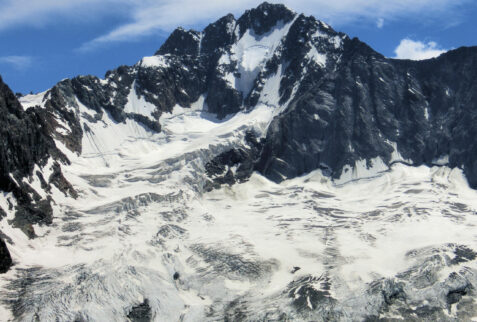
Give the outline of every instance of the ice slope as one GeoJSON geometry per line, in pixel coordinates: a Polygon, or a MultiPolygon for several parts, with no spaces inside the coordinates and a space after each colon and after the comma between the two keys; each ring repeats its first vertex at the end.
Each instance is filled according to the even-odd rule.
{"type": "Polygon", "coordinates": [[[267,319],[319,320],[323,319],[356,321],[372,316],[412,318],[426,317],[428,311],[445,320],[469,319],[477,314],[472,288],[476,285],[477,193],[469,188],[460,170],[443,167],[410,167],[400,164],[372,173],[372,178],[337,184],[317,171],[278,185],[255,173],[248,182],[205,193],[202,189],[205,179],[204,164],[219,153],[244,144],[243,135],[249,129],[262,136],[277,110],[265,105],[220,121],[203,111],[203,97],[190,109],[177,107],[161,118],[162,132],[154,134],[131,123],[115,123],[105,114],[101,122],[90,124],[91,130],[83,139],[84,153],[77,155],[62,147],[72,164],[62,170],[80,195],[76,201],[55,190],[54,223],[50,227],[34,227],[39,237],[32,241],[2,220],[0,230],[13,240],[10,247],[15,266],[1,281],[2,318],[25,321],[76,320],[107,321],[125,320],[131,309],[147,300],[154,321],[246,320],[267,319]]]}
{"type": "Polygon", "coordinates": [[[39,92],[41,93],[25,95],[25,96],[19,98],[19,100],[24,109],[28,109],[29,108],[36,105],[41,106],[43,107],[43,103],[46,92],[39,92]]]}
{"type": "MultiPolygon", "coordinates": [[[[265,34],[261,35],[256,35],[253,29],[247,29],[237,43],[233,45],[229,53],[224,53],[220,59],[218,64],[229,64],[234,61],[238,67],[236,72],[226,74],[225,77],[229,82],[232,87],[243,93],[245,98],[250,92],[259,73],[263,68],[267,60],[271,58],[274,53],[288,33],[295,20],[295,19],[287,23],[279,22],[272,30],[265,34]]],[[[239,30],[239,26],[235,30],[238,37],[239,30]]]]}
{"type": "MultiPolygon", "coordinates": [[[[72,275],[78,265],[104,266],[102,271],[107,272],[118,258],[128,261],[122,254],[128,249],[137,256],[144,257],[149,252],[157,252],[158,244],[151,248],[146,245],[157,242],[148,239],[158,234],[157,230],[188,215],[185,206],[201,188],[201,178],[196,176],[206,160],[222,149],[240,144],[245,128],[261,133],[266,127],[273,113],[270,107],[262,106],[247,114],[241,113],[226,121],[221,121],[203,111],[203,97],[190,109],[183,109],[177,106],[172,114],[165,115],[161,120],[163,131],[157,135],[138,127],[135,122],[115,123],[105,114],[100,122],[92,123],[84,119],[90,129],[83,138],[83,152],[79,157],[63,146],[62,150],[72,162],[72,166],[64,168],[65,175],[81,195],[78,200],[67,198],[58,191],[54,192],[55,208],[55,224],[49,227],[34,227],[39,237],[33,241],[28,239],[17,229],[11,228],[6,221],[2,221],[2,231],[14,240],[11,252],[17,264],[13,275],[29,274],[31,268],[38,267],[47,270],[60,270],[62,274],[72,275]],[[130,225],[131,216],[137,206],[144,207],[134,229],[130,225]],[[158,202],[165,202],[162,219],[157,216],[158,202]],[[117,216],[124,209],[127,214],[117,216]],[[152,224],[159,219],[160,225],[152,224]],[[140,251],[146,246],[146,253],[140,251]],[[170,208],[175,211],[169,214],[170,208]]],[[[20,319],[30,320],[37,314],[41,319],[49,320],[56,316],[71,320],[71,308],[46,308],[40,313],[26,312],[20,319]]],[[[113,320],[122,318],[124,312],[115,312],[116,308],[111,308],[112,312],[100,313],[83,313],[98,320],[113,320]]],[[[159,280],[172,274],[172,267],[163,267],[156,275],[159,280]]],[[[70,294],[66,300],[88,311],[81,299],[72,298],[76,294],[70,294]]],[[[134,297],[126,300],[128,307],[138,299],[136,292],[134,297]]],[[[178,312],[174,304],[169,303],[164,309],[178,312]]],[[[173,291],[168,290],[175,303],[180,303],[173,291]]],[[[147,261],[161,260],[164,254],[158,254],[159,258],[152,257],[147,261]]],[[[44,306],[44,299],[36,298],[34,302],[44,306]]],[[[83,106],[79,103],[80,113],[87,113],[83,106]]],[[[54,283],[63,280],[64,276],[58,276],[54,283]]],[[[162,296],[156,296],[157,300],[163,302],[162,296]]],[[[112,280],[120,280],[112,275],[112,280]]],[[[151,282],[141,281],[145,285],[151,282]]]]}

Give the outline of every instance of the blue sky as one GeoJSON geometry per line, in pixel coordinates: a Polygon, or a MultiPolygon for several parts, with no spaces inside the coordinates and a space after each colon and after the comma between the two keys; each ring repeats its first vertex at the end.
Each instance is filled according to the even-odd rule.
{"type": "MultiPolygon", "coordinates": [[[[201,30],[209,23],[230,12],[237,17],[246,9],[254,7],[263,1],[247,0],[0,0],[0,74],[14,91],[23,93],[44,91],[62,79],[79,75],[92,74],[102,77],[107,70],[123,65],[132,65],[142,57],[152,55],[160,46],[171,31],[178,26],[201,30]]],[[[472,0],[285,0],[272,2],[281,2],[296,11],[315,16],[331,25],[337,30],[361,39],[386,56],[399,58],[422,59],[434,56],[452,48],[477,45],[477,1],[472,0]]]]}

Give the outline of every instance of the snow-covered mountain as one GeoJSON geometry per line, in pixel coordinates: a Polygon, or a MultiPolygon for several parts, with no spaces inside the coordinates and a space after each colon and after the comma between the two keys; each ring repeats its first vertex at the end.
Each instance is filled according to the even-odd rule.
{"type": "Polygon", "coordinates": [[[417,62],[387,59],[357,39],[351,39],[312,17],[298,14],[284,6],[265,3],[236,19],[229,14],[201,31],[176,29],[153,57],[145,57],[136,64],[107,72],[103,80],[89,75],[63,80],[46,92],[17,98],[0,79],[0,218],[0,280],[1,320],[42,321],[80,321],[351,320],[470,320],[477,317],[475,294],[477,283],[477,191],[477,139],[477,48],[460,48],[430,60],[417,62]]]}

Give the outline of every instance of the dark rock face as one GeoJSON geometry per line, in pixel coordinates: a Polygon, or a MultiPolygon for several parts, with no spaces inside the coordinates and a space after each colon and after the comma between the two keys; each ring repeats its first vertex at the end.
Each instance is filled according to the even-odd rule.
{"type": "MultiPolygon", "coordinates": [[[[288,295],[292,300],[293,306],[300,312],[314,311],[319,305],[332,307],[335,301],[329,293],[329,286],[327,282],[321,278],[309,276],[304,276],[293,282],[288,285],[288,295]],[[316,285],[320,285],[320,288],[317,288],[316,285]]],[[[328,317],[338,317],[330,313],[328,317]]]]}
{"type": "Polygon", "coordinates": [[[43,161],[54,147],[53,141],[46,135],[43,121],[39,115],[39,112],[35,110],[24,112],[20,104],[15,96],[0,78],[0,121],[2,125],[0,128],[0,139],[1,143],[0,152],[0,189],[7,191],[11,191],[17,187],[16,184],[10,176],[11,172],[15,177],[18,173],[20,176],[28,174],[33,170],[33,166],[36,162],[43,161]]]}
{"type": "Polygon", "coordinates": [[[265,2],[255,8],[247,11],[238,19],[237,23],[239,27],[240,37],[244,34],[246,30],[252,29],[259,36],[268,32],[280,22],[287,23],[291,21],[295,15],[295,13],[283,5],[279,4],[272,4],[265,2]]]}
{"type": "Polygon", "coordinates": [[[0,273],[5,273],[8,271],[12,264],[12,259],[5,242],[4,240],[0,238],[0,273]]]}
{"type": "MultiPolygon", "coordinates": [[[[173,107],[177,104],[184,107],[189,107],[191,103],[197,101],[201,94],[205,92],[205,72],[197,57],[176,52],[177,56],[169,55],[163,59],[167,62],[167,66],[153,67],[139,63],[134,66],[122,66],[106,73],[104,81],[94,76],[81,76],[70,79],[63,80],[51,89],[46,96],[45,106],[61,112],[60,119],[66,119],[71,130],[68,135],[55,134],[57,139],[59,135],[70,150],[81,153],[82,128],[86,127],[81,125],[79,117],[82,117],[93,123],[100,121],[104,114],[108,115],[116,122],[121,123],[129,119],[141,124],[153,132],[160,132],[161,128],[158,120],[162,113],[171,112],[173,107]],[[147,102],[155,105],[156,109],[152,115],[145,115],[137,113],[126,112],[125,107],[131,92],[142,98],[147,102]],[[97,113],[93,116],[79,113],[77,101],[97,113]]],[[[164,50],[173,45],[167,45],[164,50]]]]}
{"type": "MultiPolygon", "coordinates": [[[[55,120],[48,110],[34,107],[24,111],[16,97],[0,78],[0,135],[0,189],[6,192],[12,192],[17,201],[14,225],[20,228],[30,237],[34,237],[34,232],[30,224],[50,224],[52,220],[52,210],[49,198],[44,199],[27,183],[22,178],[32,178],[35,165],[44,166],[50,157],[64,163],[69,163],[68,159],[57,149],[52,137],[51,129],[55,120]]],[[[41,174],[37,175],[46,191],[51,182],[47,183],[41,174]]],[[[62,177],[61,170],[59,164],[55,175],[62,177]]]]}
{"type": "Polygon", "coordinates": [[[208,106],[208,111],[217,115],[218,118],[221,119],[225,118],[225,116],[239,112],[241,110],[243,98],[243,95],[235,89],[230,87],[224,79],[219,77],[213,77],[210,81],[210,91],[215,94],[207,97],[206,101],[208,106]]]}
{"type": "Polygon", "coordinates": [[[355,161],[362,159],[369,160],[380,156],[389,165],[393,149],[390,142],[395,142],[401,155],[416,165],[431,165],[439,158],[449,155],[449,166],[463,168],[471,186],[476,187],[477,181],[475,160],[476,146],[474,138],[477,130],[474,120],[477,116],[476,82],[472,80],[476,76],[477,60],[477,48],[463,48],[447,53],[436,59],[419,62],[389,60],[374,52],[367,46],[355,39],[346,41],[339,65],[332,66],[337,72],[319,73],[309,73],[303,82],[301,88],[284,113],[274,119],[268,133],[261,160],[256,168],[275,181],[296,176],[321,167],[329,169],[333,177],[339,177],[345,164],[353,166],[355,161]]]}
{"type": "Polygon", "coordinates": [[[152,314],[151,309],[149,305],[149,301],[146,299],[144,302],[132,308],[127,317],[128,317],[129,321],[134,322],[147,322],[152,321],[152,314]]]}
{"type": "Polygon", "coordinates": [[[234,32],[233,28],[236,24],[236,20],[232,14],[230,14],[220,19],[216,22],[206,27],[203,32],[203,37],[201,43],[201,54],[210,55],[216,54],[220,54],[221,49],[231,45],[236,41],[236,36],[234,32]]]}
{"type": "Polygon", "coordinates": [[[166,41],[156,53],[155,55],[161,55],[168,54],[180,56],[187,55],[198,55],[199,51],[200,39],[200,33],[196,31],[192,30],[187,31],[182,28],[176,28],[172,33],[166,41]]]}
{"type": "Polygon", "coordinates": [[[136,91],[138,95],[143,96],[145,100],[157,106],[157,119],[164,112],[171,112],[174,106],[178,104],[183,107],[189,107],[191,103],[195,102],[205,90],[205,71],[198,58],[191,56],[165,56],[168,66],[160,69],[139,67],[136,74],[136,91]]]}
{"type": "Polygon", "coordinates": [[[207,163],[205,167],[207,175],[211,180],[208,181],[204,187],[206,191],[210,191],[221,186],[223,184],[233,185],[237,182],[243,182],[247,180],[254,170],[254,163],[258,161],[263,143],[251,132],[247,132],[245,137],[246,147],[231,149],[220,154],[207,163]]]}

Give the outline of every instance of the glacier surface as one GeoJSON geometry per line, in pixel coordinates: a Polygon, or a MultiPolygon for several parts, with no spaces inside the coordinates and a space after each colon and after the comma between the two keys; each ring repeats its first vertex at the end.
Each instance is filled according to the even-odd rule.
{"type": "MultiPolygon", "coordinates": [[[[412,319],[435,317],[446,320],[471,319],[477,312],[471,289],[476,285],[477,267],[475,259],[477,192],[469,188],[461,170],[444,167],[412,167],[398,163],[389,168],[381,167],[378,161],[374,170],[359,164],[341,179],[334,181],[317,171],[277,184],[256,173],[247,182],[207,192],[203,190],[205,161],[233,146],[244,144],[243,134],[248,130],[262,136],[277,110],[262,104],[250,112],[219,120],[203,111],[203,96],[191,109],[177,107],[161,118],[162,133],[152,133],[133,122],[115,123],[105,113],[101,122],[90,124],[90,132],[83,137],[83,154],[77,155],[64,148],[73,164],[63,167],[65,176],[80,194],[77,200],[67,197],[59,191],[54,192],[54,223],[50,226],[36,226],[37,239],[31,240],[2,220],[0,229],[13,240],[9,249],[16,264],[2,279],[2,317],[18,320],[101,321],[124,320],[137,304],[148,303],[150,318],[158,321],[249,320],[362,320],[376,316],[391,318],[397,316],[412,319]]],[[[148,106],[138,101],[129,101],[131,108],[148,106]]]]}

